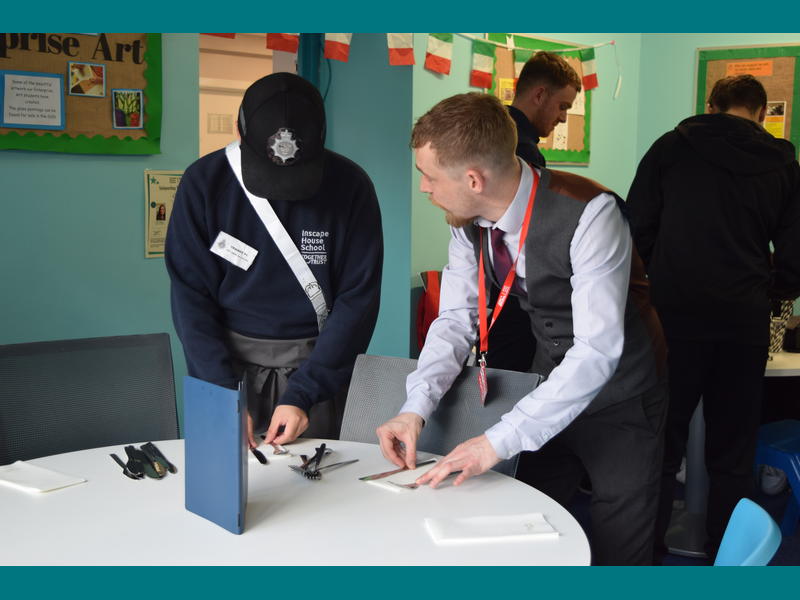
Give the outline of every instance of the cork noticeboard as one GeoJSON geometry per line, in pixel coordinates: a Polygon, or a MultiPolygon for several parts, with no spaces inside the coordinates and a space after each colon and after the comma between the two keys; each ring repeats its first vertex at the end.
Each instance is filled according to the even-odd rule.
{"type": "Polygon", "coordinates": [[[751,74],[762,83],[767,93],[767,114],[764,125],[765,129],[775,136],[791,141],[796,148],[800,147],[800,118],[794,120],[793,109],[798,97],[798,82],[800,78],[800,45],[781,45],[783,46],[703,48],[697,50],[696,114],[706,113],[707,99],[716,81],[727,76],[745,74],[751,74]]]}
{"type": "Polygon", "coordinates": [[[0,33],[0,149],[17,149],[75,153],[118,154],[156,154],[160,152],[162,97],[161,64],[161,34],[143,33],[0,33]]]}
{"type": "MultiPolygon", "coordinates": [[[[582,90],[577,96],[572,108],[568,113],[566,123],[558,126],[548,137],[540,140],[539,147],[549,164],[578,165],[588,165],[590,158],[591,91],[582,90]]],[[[495,63],[492,92],[506,104],[510,104],[514,94],[514,87],[518,68],[537,50],[555,50],[578,47],[580,45],[534,38],[517,34],[489,33],[488,40],[505,44],[511,38],[515,50],[497,47],[495,53],[495,63]]],[[[578,50],[560,53],[575,70],[580,78],[583,74],[578,50]]]]}

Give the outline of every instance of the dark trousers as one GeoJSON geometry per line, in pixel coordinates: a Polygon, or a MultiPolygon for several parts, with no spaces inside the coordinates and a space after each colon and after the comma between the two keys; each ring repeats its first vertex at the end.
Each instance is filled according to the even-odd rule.
{"type": "MultiPolygon", "coordinates": [[[[531,330],[530,315],[520,307],[518,298],[511,294],[507,299],[502,311],[489,332],[489,349],[487,353],[487,367],[524,372],[529,372],[532,364],[536,348],[536,342],[531,330]]],[[[493,286],[490,297],[490,305],[494,308],[499,290],[493,286]]]]}
{"type": "Polygon", "coordinates": [[[666,550],[663,541],[671,517],[675,478],[686,450],[690,420],[702,396],[705,424],[705,459],[709,477],[706,526],[708,536],[707,551],[713,561],[733,509],[741,498],[751,496],[754,490],[754,457],[761,412],[763,379],[768,353],[767,347],[723,342],[703,342],[668,339],[670,399],[665,436],[665,451],[657,525],[657,556],[663,555],[666,550]]]}
{"type": "Polygon", "coordinates": [[[589,536],[594,565],[651,565],[653,558],[655,520],[658,502],[658,489],[663,451],[663,431],[666,414],[667,388],[664,382],[645,393],[620,402],[591,414],[582,414],[538,451],[521,453],[517,478],[535,487],[568,508],[585,472],[590,476],[592,491],[590,511],[591,529],[589,536]]]}

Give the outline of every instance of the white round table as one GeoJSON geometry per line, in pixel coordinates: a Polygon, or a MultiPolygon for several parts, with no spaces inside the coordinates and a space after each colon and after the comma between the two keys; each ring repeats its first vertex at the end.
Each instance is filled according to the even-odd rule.
{"type": "MultiPolygon", "coordinates": [[[[85,483],[47,493],[31,494],[0,485],[0,565],[537,565],[590,565],[590,548],[582,528],[566,510],[544,494],[509,477],[491,471],[454,488],[448,480],[437,489],[426,487],[398,494],[358,480],[362,476],[394,468],[381,455],[377,445],[340,441],[326,442],[335,452],[322,463],[359,458],[359,462],[326,472],[321,481],[309,481],[288,468],[288,464],[299,464],[299,459],[277,459],[262,447],[271,463],[261,466],[252,456],[248,464],[249,491],[244,533],[237,536],[184,509],[183,440],[155,442],[179,471],[160,480],[132,480],[124,476],[120,467],[108,456],[111,451],[125,458],[122,446],[87,450],[35,459],[28,462],[89,480],[85,483]],[[423,524],[426,517],[458,517],[520,514],[540,511],[560,535],[555,539],[448,546],[435,545],[423,524]]],[[[312,454],[321,440],[300,440],[289,447],[294,455],[312,454]]]]}

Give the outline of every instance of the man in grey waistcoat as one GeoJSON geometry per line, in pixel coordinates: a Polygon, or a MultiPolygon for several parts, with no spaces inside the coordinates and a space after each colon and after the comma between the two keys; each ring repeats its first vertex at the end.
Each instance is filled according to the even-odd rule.
{"type": "MultiPolygon", "coordinates": [[[[399,414],[376,430],[384,456],[399,466],[414,467],[417,440],[423,425],[460,372],[475,339],[476,322],[490,326],[492,316],[481,317],[478,305],[486,301],[478,282],[508,287],[529,315],[537,346],[533,369],[547,378],[486,432],[459,445],[417,481],[435,488],[450,472],[461,471],[453,483],[458,485],[524,450],[535,451],[526,480],[567,507],[586,469],[593,483],[590,540],[595,564],[651,564],[666,405],[665,347],[660,323],[649,301],[649,288],[616,194],[585,177],[533,167],[515,156],[516,129],[504,106],[490,94],[468,93],[444,99],[416,122],[410,139],[421,178],[420,190],[445,212],[451,231],[448,264],[443,272],[439,316],[432,324],[416,370],[407,379],[407,400],[399,414]]],[[[502,306],[488,306],[495,314],[502,306]]]]}

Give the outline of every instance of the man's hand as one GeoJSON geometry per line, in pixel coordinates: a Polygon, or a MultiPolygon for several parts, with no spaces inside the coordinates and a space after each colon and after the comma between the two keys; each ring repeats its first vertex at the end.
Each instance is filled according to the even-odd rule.
{"type": "Polygon", "coordinates": [[[295,406],[289,405],[278,405],[275,409],[268,429],[264,441],[267,444],[286,444],[292,442],[308,428],[308,417],[305,411],[295,406]]]}
{"type": "Polygon", "coordinates": [[[416,468],[416,444],[423,425],[423,418],[414,413],[401,413],[377,428],[376,433],[378,437],[381,450],[385,458],[400,467],[406,466],[410,469],[416,468]]]}
{"type": "Polygon", "coordinates": [[[421,485],[428,484],[435,489],[451,472],[461,471],[455,480],[453,485],[458,486],[469,478],[486,472],[501,461],[485,434],[466,441],[460,444],[444,458],[437,462],[436,466],[417,479],[416,483],[421,485]]]}

